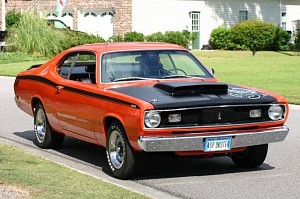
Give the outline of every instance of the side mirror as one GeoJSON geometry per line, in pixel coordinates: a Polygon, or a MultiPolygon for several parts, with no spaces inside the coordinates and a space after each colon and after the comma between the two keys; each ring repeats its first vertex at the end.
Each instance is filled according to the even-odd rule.
{"type": "Polygon", "coordinates": [[[213,76],[215,73],[214,69],[212,68],[211,67],[210,72],[213,76]]]}

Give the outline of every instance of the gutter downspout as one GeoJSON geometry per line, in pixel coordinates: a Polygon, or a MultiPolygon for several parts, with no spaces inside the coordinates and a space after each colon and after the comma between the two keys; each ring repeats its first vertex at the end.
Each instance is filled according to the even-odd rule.
{"type": "Polygon", "coordinates": [[[280,18],[280,22],[279,27],[283,28],[282,27],[282,0],[279,0],[279,6],[280,12],[279,13],[280,17],[279,15],[280,18]]]}

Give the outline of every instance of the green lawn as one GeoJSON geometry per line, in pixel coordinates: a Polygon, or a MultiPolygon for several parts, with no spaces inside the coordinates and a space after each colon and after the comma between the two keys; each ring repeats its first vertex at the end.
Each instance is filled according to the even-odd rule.
{"type": "Polygon", "coordinates": [[[70,199],[75,198],[117,198],[115,199],[124,198],[149,198],[139,194],[109,183],[100,180],[67,168],[63,166],[32,155],[14,147],[0,143],[0,185],[12,185],[23,189],[29,192],[31,198],[53,199],[58,198],[70,199]]]}
{"type": "Polygon", "coordinates": [[[194,54],[209,68],[214,68],[215,72],[215,75],[220,81],[230,83],[255,87],[278,93],[286,97],[291,104],[300,104],[300,56],[294,56],[293,52],[284,53],[274,52],[258,52],[253,58],[250,51],[195,51],[194,54]]]}
{"type": "Polygon", "coordinates": [[[9,76],[15,76],[21,71],[25,70],[34,64],[45,63],[43,62],[47,61],[47,58],[31,55],[26,54],[22,53],[0,53],[0,75],[9,76]]]}
{"type": "MultiPolygon", "coordinates": [[[[257,52],[253,58],[252,56],[252,52],[248,51],[192,51],[208,68],[214,68],[215,72],[215,75],[220,81],[230,83],[255,87],[271,91],[282,95],[286,97],[291,104],[300,104],[300,56],[296,56],[293,52],[257,52]]],[[[48,59],[44,58],[32,56],[19,53],[15,54],[13,53],[5,54],[1,53],[0,56],[0,75],[15,76],[18,72],[26,69],[33,64],[43,63],[48,59]]]]}

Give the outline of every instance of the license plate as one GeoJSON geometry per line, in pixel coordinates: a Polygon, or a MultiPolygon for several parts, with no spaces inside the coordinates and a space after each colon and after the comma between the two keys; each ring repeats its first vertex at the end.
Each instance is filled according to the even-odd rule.
{"type": "Polygon", "coordinates": [[[232,138],[230,137],[224,137],[222,138],[206,138],[205,141],[205,152],[213,151],[217,151],[230,150],[231,146],[231,142],[232,138]]]}

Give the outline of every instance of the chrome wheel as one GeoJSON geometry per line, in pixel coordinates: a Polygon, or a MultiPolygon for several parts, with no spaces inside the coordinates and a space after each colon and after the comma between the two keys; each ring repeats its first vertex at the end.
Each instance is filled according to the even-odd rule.
{"type": "Polygon", "coordinates": [[[56,132],[52,130],[47,118],[45,109],[44,109],[43,105],[39,102],[38,102],[35,107],[34,112],[34,131],[36,139],[35,142],[38,147],[43,148],[56,148],[60,147],[63,143],[64,137],[64,135],[56,132]]]}
{"type": "Polygon", "coordinates": [[[117,130],[113,130],[111,133],[109,140],[109,147],[108,145],[109,151],[109,156],[112,164],[114,168],[119,169],[121,168],[124,162],[125,152],[125,143],[119,131],[117,130]]]}
{"type": "Polygon", "coordinates": [[[35,133],[37,138],[39,142],[43,142],[44,141],[47,129],[47,122],[45,114],[43,110],[44,109],[39,108],[36,113],[35,126],[35,133]]]}

